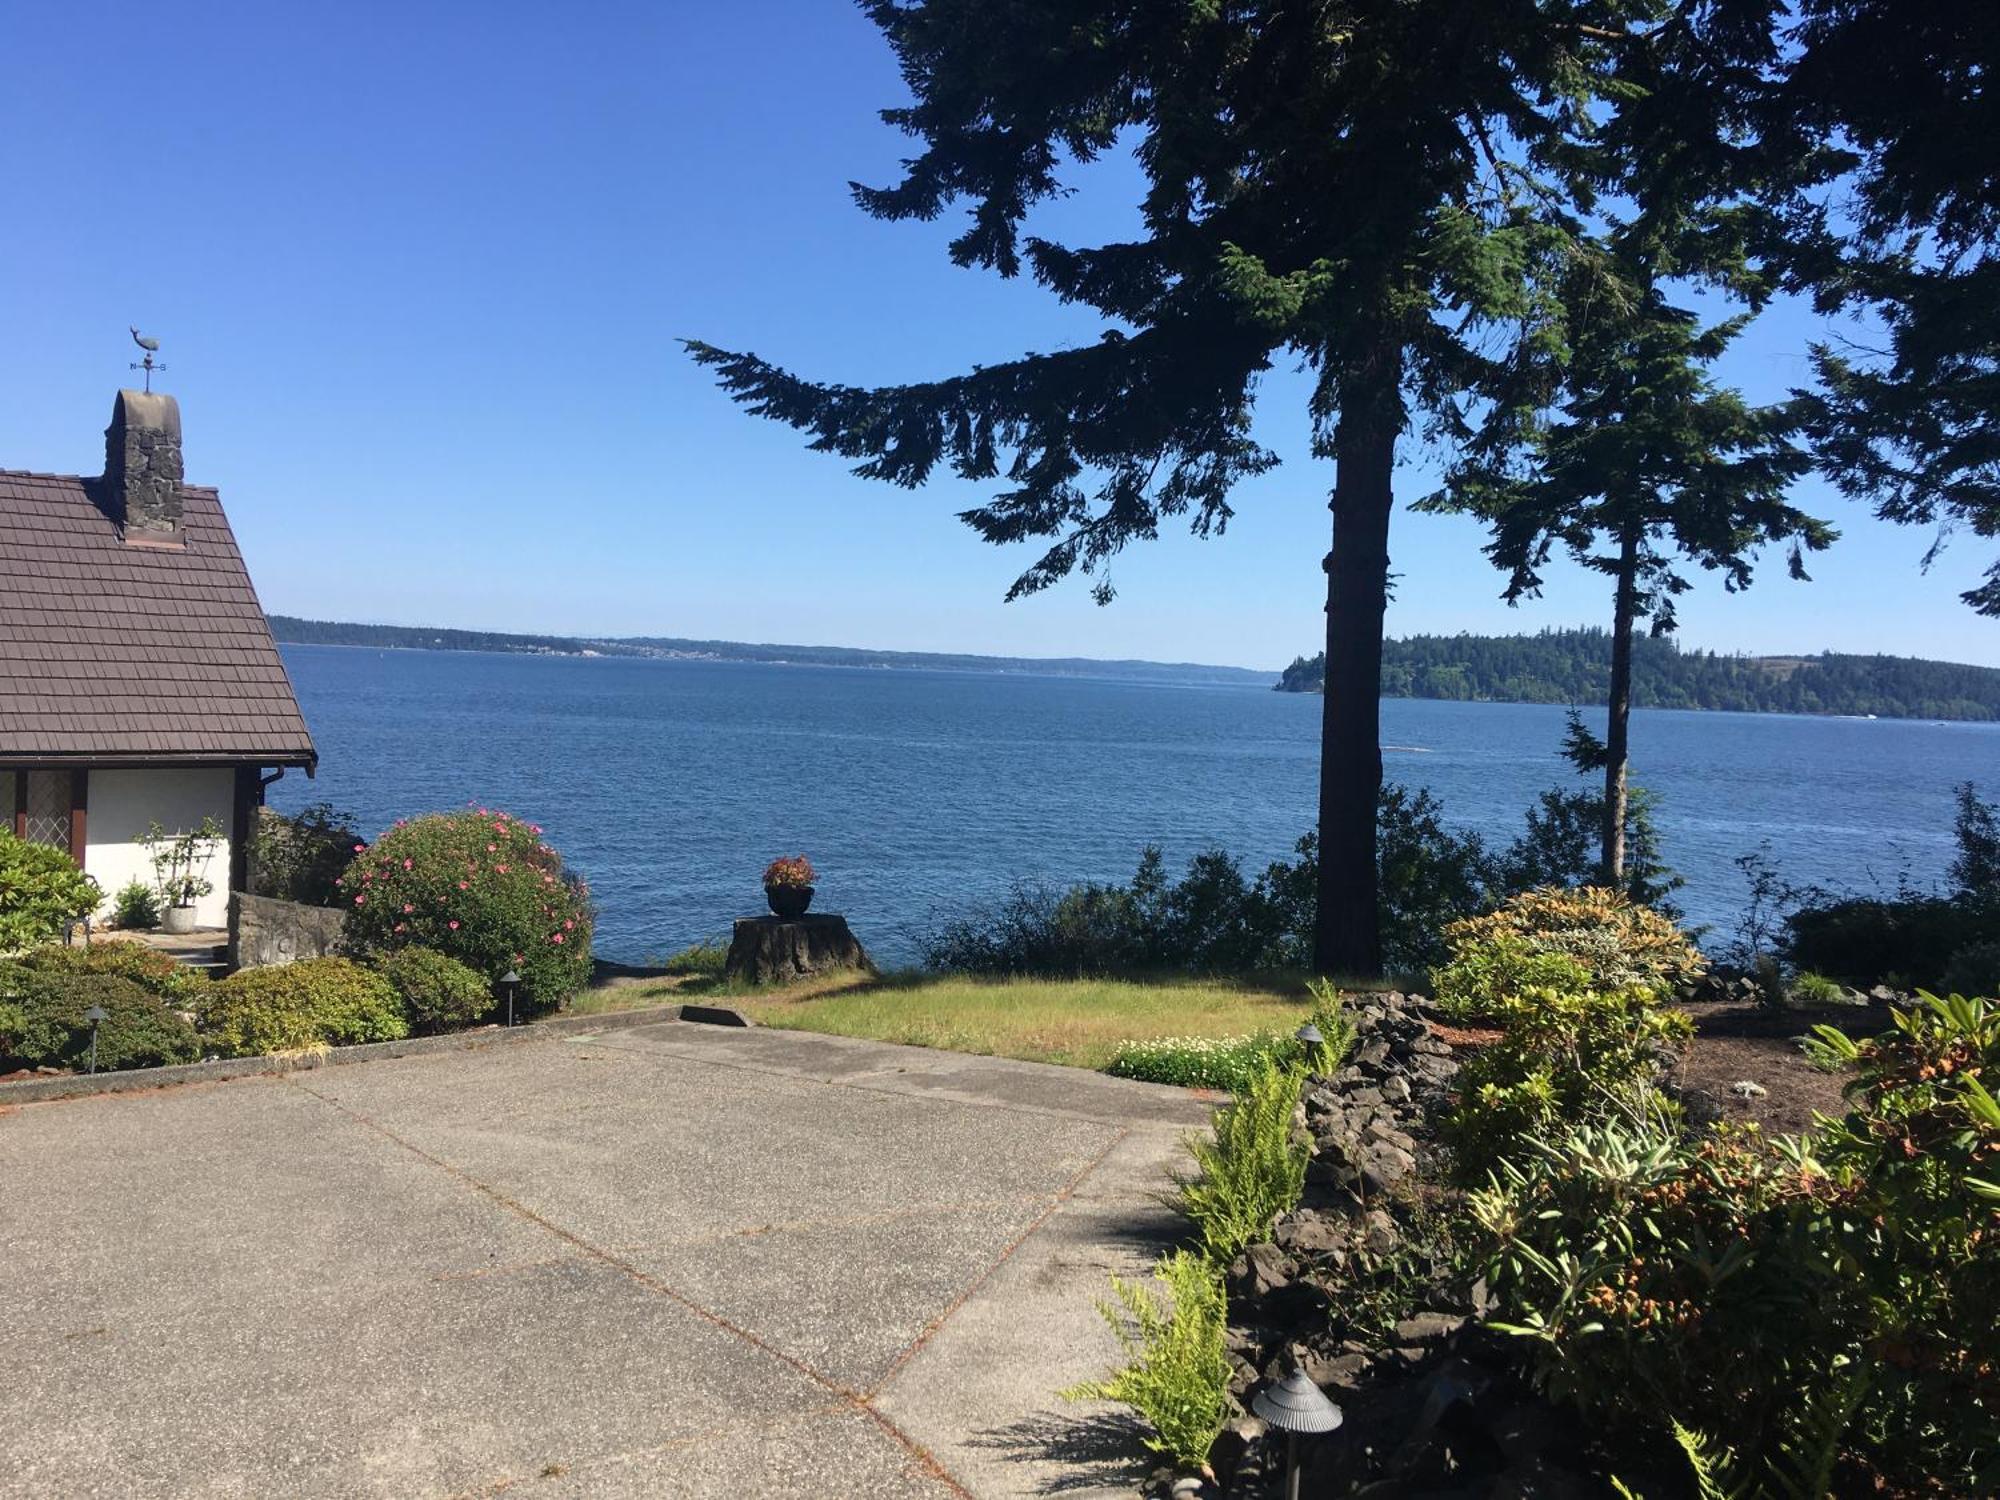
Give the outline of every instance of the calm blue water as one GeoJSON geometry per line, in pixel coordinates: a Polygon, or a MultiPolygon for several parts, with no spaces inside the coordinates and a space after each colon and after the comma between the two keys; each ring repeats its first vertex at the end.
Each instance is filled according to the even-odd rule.
{"type": "MultiPolygon", "coordinates": [[[[726,931],[732,918],[762,909],[761,870],[772,856],[806,851],[821,872],[816,907],[844,913],[879,960],[905,963],[938,917],[1003,894],[1015,879],[1127,879],[1147,841],[1161,843],[1172,865],[1217,844],[1256,868],[1289,852],[1314,815],[1320,699],[1253,688],[1172,686],[1063,678],[694,662],[553,658],[289,646],[283,652],[323,758],[316,782],[294,771],[272,789],[271,804],[288,811],[321,798],[358,814],[371,837],[397,817],[479,801],[539,821],[570,863],[588,875],[601,908],[598,953],[632,963],[726,931]]],[[[1791,879],[1847,887],[1892,886],[1904,870],[1928,885],[1951,858],[1952,786],[1970,778],[2000,792],[2000,727],[1639,710],[1633,722],[1634,777],[1657,793],[1666,856],[1690,881],[1681,898],[1692,920],[1731,927],[1744,893],[1732,860],[1767,838],[1791,879]]],[[[1383,706],[1386,775],[1436,792],[1452,821],[1505,842],[1538,791],[1575,780],[1557,758],[1565,721],[1560,707],[1387,700],[1383,706]]]]}

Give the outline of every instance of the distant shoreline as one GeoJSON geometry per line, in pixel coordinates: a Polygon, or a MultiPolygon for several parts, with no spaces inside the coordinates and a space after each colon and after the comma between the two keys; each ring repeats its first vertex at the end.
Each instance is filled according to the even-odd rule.
{"type": "Polygon", "coordinates": [[[1005,657],[962,653],[935,653],[649,637],[590,638],[313,621],[275,614],[268,617],[279,644],[591,659],[683,660],[805,666],[835,666],[881,670],[941,670],[976,674],[1050,676],[1268,688],[1278,682],[1279,672],[1195,663],[1166,663],[1132,659],[1005,657]]]}

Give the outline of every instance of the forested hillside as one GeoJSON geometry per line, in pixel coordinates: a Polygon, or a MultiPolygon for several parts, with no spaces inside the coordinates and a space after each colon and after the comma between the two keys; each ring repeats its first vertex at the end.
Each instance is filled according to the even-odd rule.
{"type": "MultiPolygon", "coordinates": [[[[2000,720],[2000,669],[1912,658],[1826,654],[1802,657],[1754,657],[1681,650],[1672,640],[1640,636],[1634,648],[1634,700],[1637,706],[1968,720],[2000,720]]],[[[1382,695],[1449,700],[1595,704],[1605,702],[1610,660],[1610,635],[1598,629],[1572,629],[1513,636],[1416,636],[1384,642],[1382,695]]],[[[1281,677],[1280,691],[1317,692],[1323,687],[1323,657],[1297,658],[1281,677]]]]}

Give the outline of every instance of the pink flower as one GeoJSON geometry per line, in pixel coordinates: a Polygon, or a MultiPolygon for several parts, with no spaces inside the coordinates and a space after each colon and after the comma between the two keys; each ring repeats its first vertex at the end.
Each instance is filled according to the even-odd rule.
{"type": "Polygon", "coordinates": [[[462,890],[469,889],[469,882],[462,880],[458,882],[458,888],[462,890]]]}
{"type": "Polygon", "coordinates": [[[399,923],[395,925],[394,931],[400,933],[406,930],[406,924],[399,923]]]}
{"type": "Polygon", "coordinates": [[[495,865],[496,873],[504,875],[508,872],[509,867],[504,863],[495,865]]]}
{"type": "Polygon", "coordinates": [[[354,898],[354,905],[359,906],[365,904],[365,896],[361,894],[356,894],[354,898]]]}
{"type": "Polygon", "coordinates": [[[564,940],[563,934],[559,932],[552,935],[552,941],[557,944],[562,944],[564,940]]]}
{"type": "Polygon", "coordinates": [[[411,858],[406,858],[402,861],[402,865],[405,870],[410,870],[413,866],[413,862],[411,858]]]}
{"type": "Polygon", "coordinates": [[[497,844],[489,843],[487,846],[487,852],[497,852],[497,844]]]}
{"type": "Polygon", "coordinates": [[[565,919],[563,925],[566,931],[574,928],[574,919],[565,919]]]}
{"type": "Polygon", "coordinates": [[[413,904],[406,902],[403,906],[403,910],[405,914],[413,913],[414,909],[413,904]]]}
{"type": "Polygon", "coordinates": [[[360,853],[361,852],[365,852],[367,845],[358,842],[354,847],[354,852],[360,853]]]}
{"type": "Polygon", "coordinates": [[[460,925],[459,921],[455,919],[449,921],[448,925],[451,930],[457,930],[460,925]]]}

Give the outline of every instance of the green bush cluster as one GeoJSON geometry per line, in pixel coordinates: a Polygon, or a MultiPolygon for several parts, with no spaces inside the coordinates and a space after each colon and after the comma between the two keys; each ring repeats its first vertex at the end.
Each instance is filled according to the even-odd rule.
{"type": "Polygon", "coordinates": [[[351,861],[360,837],[355,816],[320,801],[288,816],[269,808],[260,809],[252,839],[249,863],[253,888],[257,894],[313,906],[342,905],[338,880],[351,861]]]}
{"type": "Polygon", "coordinates": [[[1527,987],[1583,987],[1595,991],[1642,990],[1663,1001],[1696,980],[1707,967],[1701,952],[1670,919],[1616,892],[1595,888],[1544,887],[1517,893],[1488,914],[1451,924],[1443,934],[1451,958],[1432,974],[1436,1003],[1453,1019],[1491,1019],[1511,1004],[1511,997],[1527,987]]]}
{"type": "Polygon", "coordinates": [[[68,927],[93,913],[102,899],[102,891],[65,851],[15,837],[11,831],[0,830],[0,953],[17,953],[62,936],[68,927]]]}
{"type": "Polygon", "coordinates": [[[539,828],[504,812],[475,808],[399,822],[374,844],[357,852],[339,880],[343,906],[348,909],[347,940],[358,952],[373,953],[420,945],[445,954],[492,980],[511,968],[522,976],[522,1000],[529,1008],[554,1009],[590,978],[593,913],[587,886],[566,872],[560,854],[542,840],[539,828]]]}
{"type": "Polygon", "coordinates": [[[391,981],[371,969],[342,958],[303,959],[286,965],[240,971],[212,985],[199,1020],[204,1040],[224,1056],[249,1056],[400,1039],[411,1029],[391,981]]]}
{"type": "Polygon", "coordinates": [[[160,920],[157,895],[151,886],[135,878],[119,889],[113,899],[113,919],[117,927],[129,931],[147,930],[157,926],[160,920]]]}
{"type": "Polygon", "coordinates": [[[422,1034],[446,1032],[470,1027],[494,1009],[495,1001],[491,983],[482,975],[454,959],[425,947],[409,947],[390,950],[375,959],[374,968],[393,986],[411,1029],[422,1034]]]}
{"type": "Polygon", "coordinates": [[[1693,1033],[1688,1017],[1664,1003],[1702,970],[1701,955],[1670,921],[1610,891],[1587,889],[1530,891],[1514,897],[1486,916],[1455,923],[1446,933],[1451,959],[1433,975],[1437,1002],[1448,1016],[1497,1024],[1503,1035],[1465,1061],[1459,1076],[1459,1102],[1444,1124],[1463,1174],[1475,1181],[1540,1140],[1588,1123],[1671,1118],[1675,1106],[1658,1088],[1668,1060],[1693,1033]]]}
{"type": "Polygon", "coordinates": [[[1822,891],[1794,889],[1764,878],[1796,908],[1783,918],[1782,956],[1796,969],[1814,971],[1855,987],[1889,986],[1991,995],[2000,985],[2000,831],[2000,806],[1981,800],[1973,783],[1956,788],[1955,855],[1948,870],[1950,888],[1942,893],[1906,888],[1893,897],[1837,898],[1822,891]]]}
{"type": "Polygon", "coordinates": [[[182,964],[171,955],[138,941],[113,938],[74,945],[45,945],[22,956],[20,963],[33,971],[55,975],[113,975],[126,979],[180,1010],[198,1010],[211,984],[205,973],[182,964]]]}
{"type": "Polygon", "coordinates": [[[1984,1080],[2000,1078],[2000,1009],[1981,1001],[1926,996],[1884,1036],[1858,1044],[1825,1027],[1819,1041],[1854,1067],[1847,1114],[1800,1139],[1765,1143],[1752,1132],[1688,1140],[1644,1122],[1585,1125],[1499,1162],[1489,1186],[1470,1198],[1481,1272],[1499,1310],[1491,1321],[1526,1340],[1539,1383],[1629,1442],[1674,1440],[1715,1465],[1727,1454],[1778,1462],[1787,1475],[1831,1475],[1833,1493],[1988,1494],[2000,1491],[2000,1370],[1991,1341],[2000,1321],[2000,1104],[1984,1080]]]}
{"type": "Polygon", "coordinates": [[[148,1067],[192,1061],[201,1054],[194,1026],[157,996],[117,973],[91,973],[0,962],[0,1071],[40,1067],[84,1069],[90,1051],[92,1027],[85,1014],[95,1005],[108,1013],[97,1029],[97,1066],[101,1070],[148,1067]]]}

